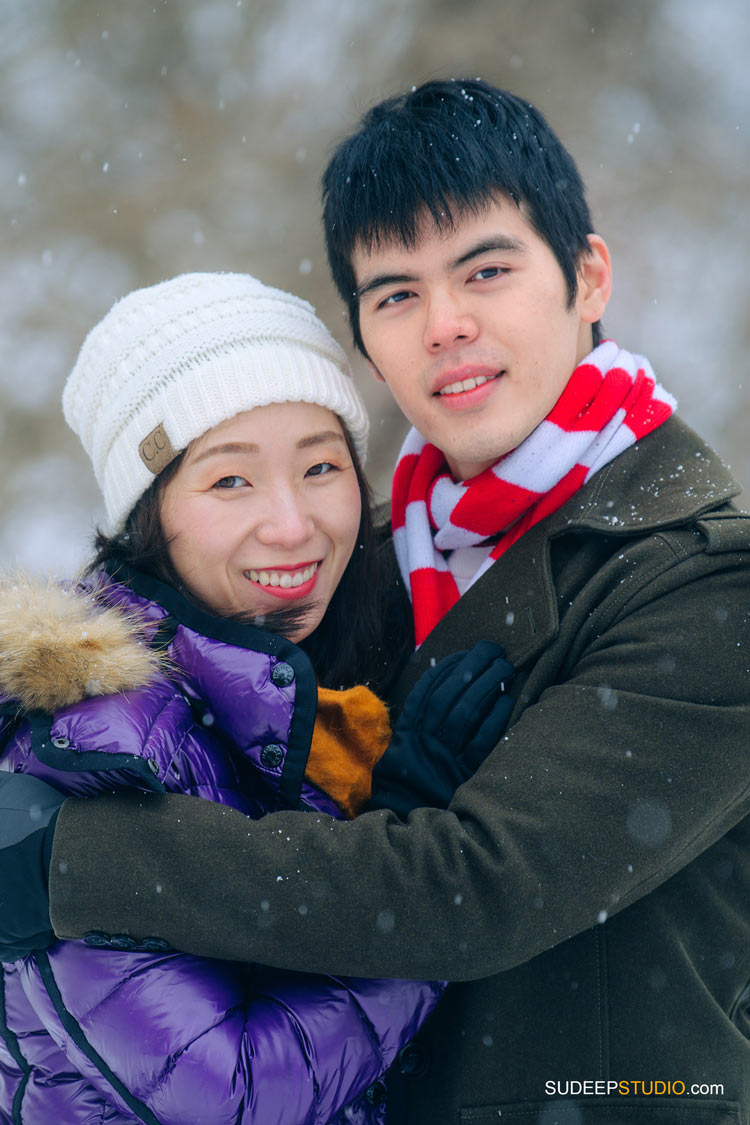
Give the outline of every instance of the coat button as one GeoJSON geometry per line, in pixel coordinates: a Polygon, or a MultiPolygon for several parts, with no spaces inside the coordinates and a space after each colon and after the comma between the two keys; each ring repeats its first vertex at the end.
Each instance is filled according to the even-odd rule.
{"type": "Polygon", "coordinates": [[[63,736],[56,736],[51,739],[52,744],[55,748],[62,749],[68,749],[70,746],[70,740],[63,736]]]}
{"type": "Polygon", "coordinates": [[[280,745],[271,743],[262,748],[261,755],[261,763],[268,768],[275,768],[279,766],[283,758],[284,754],[282,747],[280,745]]]}
{"type": "Polygon", "coordinates": [[[95,948],[105,948],[109,947],[110,938],[108,934],[100,931],[89,931],[83,935],[83,940],[85,944],[95,948]]]}
{"type": "Polygon", "coordinates": [[[271,679],[274,684],[279,687],[285,687],[289,686],[294,682],[295,676],[294,670],[288,662],[280,661],[272,668],[271,679]]]}
{"type": "Polygon", "coordinates": [[[370,1085],[365,1092],[365,1096],[368,1103],[373,1106],[378,1106],[382,1105],[386,1098],[387,1094],[386,1088],[383,1082],[378,1080],[370,1085]]]}
{"type": "Polygon", "coordinates": [[[117,950],[131,952],[137,950],[137,942],[128,935],[120,934],[111,936],[109,943],[110,948],[117,950]]]}
{"type": "Polygon", "coordinates": [[[427,1048],[420,1042],[414,1041],[407,1044],[400,1052],[398,1056],[398,1064],[400,1072],[403,1076],[418,1078],[426,1074],[430,1066],[430,1054],[427,1048]]]}
{"type": "Polygon", "coordinates": [[[172,948],[169,943],[163,939],[156,937],[148,937],[142,941],[139,948],[145,952],[154,953],[162,953],[170,951],[172,948]]]}
{"type": "Polygon", "coordinates": [[[149,756],[146,760],[148,767],[153,774],[158,776],[160,771],[159,766],[155,759],[149,756]]]}

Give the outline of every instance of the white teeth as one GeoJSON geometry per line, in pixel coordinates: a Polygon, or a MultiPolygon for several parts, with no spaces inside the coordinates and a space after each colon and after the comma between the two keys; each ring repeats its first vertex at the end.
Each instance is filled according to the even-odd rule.
{"type": "Polygon", "coordinates": [[[440,395],[452,394],[456,394],[473,389],[478,386],[480,386],[489,381],[492,377],[479,376],[475,378],[470,378],[463,381],[452,383],[442,388],[439,392],[440,395]]]}
{"type": "Polygon", "coordinates": [[[249,570],[244,573],[252,581],[264,586],[280,587],[285,589],[298,587],[313,577],[319,563],[314,563],[293,574],[287,571],[261,570],[249,570]]]}

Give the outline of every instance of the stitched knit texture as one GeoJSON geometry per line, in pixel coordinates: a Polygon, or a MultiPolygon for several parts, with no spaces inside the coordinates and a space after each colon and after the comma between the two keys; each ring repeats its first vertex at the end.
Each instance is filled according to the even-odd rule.
{"type": "Polygon", "coordinates": [[[368,424],[364,406],[351,378],[345,354],[307,302],[242,274],[192,273],[136,291],[120,300],[87,336],[63,394],[63,413],[90,457],[105,500],[110,533],[120,530],[133,506],[155,477],[139,454],[139,445],[160,425],[175,453],[223,421],[254,407],[288,401],[318,404],[337,414],[349,430],[360,458],[365,459],[368,424]]]}
{"type": "Polygon", "coordinates": [[[676,408],[676,400],[657,383],[648,359],[625,351],[612,340],[603,342],[577,367],[548,417],[517,447],[470,481],[454,482],[442,452],[412,428],[400,451],[393,482],[392,518],[395,548],[401,572],[411,598],[418,646],[460,597],[444,553],[498,537],[486,561],[478,568],[471,585],[532,526],[559,508],[602,467],[667,420],[676,408]]]}

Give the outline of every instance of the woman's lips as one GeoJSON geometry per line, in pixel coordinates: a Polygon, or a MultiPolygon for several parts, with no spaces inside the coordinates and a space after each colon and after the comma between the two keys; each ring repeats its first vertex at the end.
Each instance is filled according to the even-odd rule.
{"type": "Polygon", "coordinates": [[[307,596],[315,586],[320,560],[297,568],[277,568],[249,569],[244,572],[245,577],[265,592],[275,597],[283,599],[297,599],[307,596]]]}

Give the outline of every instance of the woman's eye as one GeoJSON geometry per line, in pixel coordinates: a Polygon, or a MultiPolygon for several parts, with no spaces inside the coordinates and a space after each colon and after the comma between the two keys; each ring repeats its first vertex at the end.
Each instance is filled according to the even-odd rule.
{"type": "Polygon", "coordinates": [[[307,470],[306,475],[315,477],[327,474],[333,471],[337,471],[338,467],[330,462],[322,462],[314,465],[307,470]]]}
{"type": "Polygon", "coordinates": [[[214,483],[213,487],[218,489],[229,490],[238,488],[248,483],[242,476],[229,475],[221,478],[214,483]]]}

